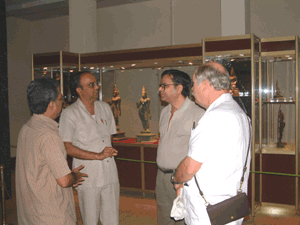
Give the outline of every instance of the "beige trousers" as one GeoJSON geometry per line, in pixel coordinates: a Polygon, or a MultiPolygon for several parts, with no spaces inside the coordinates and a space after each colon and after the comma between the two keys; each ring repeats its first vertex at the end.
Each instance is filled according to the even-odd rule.
{"type": "Polygon", "coordinates": [[[158,215],[158,225],[185,225],[184,220],[178,221],[177,222],[170,217],[170,215],[174,199],[176,198],[176,193],[171,182],[171,175],[173,174],[165,174],[158,169],[156,181],[156,196],[158,215]]]}
{"type": "Polygon", "coordinates": [[[79,205],[83,222],[84,225],[98,225],[99,219],[100,218],[101,225],[119,225],[119,208],[120,188],[119,183],[111,184],[103,187],[93,188],[89,188],[82,190],[78,190],[79,205]]]}

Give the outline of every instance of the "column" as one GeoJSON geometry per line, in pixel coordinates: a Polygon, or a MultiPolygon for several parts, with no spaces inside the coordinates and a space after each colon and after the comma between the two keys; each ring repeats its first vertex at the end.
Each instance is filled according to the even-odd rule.
{"type": "Polygon", "coordinates": [[[97,52],[97,7],[96,0],[69,0],[69,28],[70,48],[70,52],[79,53],[84,53],[97,52]]]}
{"type": "Polygon", "coordinates": [[[250,0],[221,0],[221,36],[228,36],[239,35],[250,34],[250,0]]]}

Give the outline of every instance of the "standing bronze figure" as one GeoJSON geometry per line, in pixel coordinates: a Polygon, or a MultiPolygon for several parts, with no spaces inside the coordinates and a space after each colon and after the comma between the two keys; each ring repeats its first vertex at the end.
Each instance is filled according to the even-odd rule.
{"type": "Polygon", "coordinates": [[[113,96],[111,100],[108,101],[108,103],[110,106],[113,113],[116,125],[117,130],[119,130],[119,116],[121,116],[121,98],[119,94],[120,93],[118,89],[116,84],[114,84],[113,92],[113,96]]]}
{"type": "Polygon", "coordinates": [[[278,138],[277,147],[280,148],[284,148],[285,145],[284,144],[282,141],[283,133],[285,125],[284,119],[284,115],[281,109],[281,106],[280,106],[278,114],[278,135],[277,133],[278,138]]]}
{"type": "Polygon", "coordinates": [[[143,129],[142,133],[150,133],[149,126],[149,120],[153,119],[152,118],[152,115],[151,111],[150,102],[151,102],[145,87],[144,85],[142,91],[142,96],[138,102],[136,103],[137,107],[139,110],[139,116],[142,122],[143,129]]]}

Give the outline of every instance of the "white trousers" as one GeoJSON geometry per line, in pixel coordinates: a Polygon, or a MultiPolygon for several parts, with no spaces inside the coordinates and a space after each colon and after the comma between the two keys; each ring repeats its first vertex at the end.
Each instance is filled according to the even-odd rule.
{"type": "Polygon", "coordinates": [[[120,187],[119,183],[113,183],[115,184],[110,184],[103,187],[91,188],[86,188],[82,190],[77,190],[78,193],[79,205],[83,222],[84,225],[98,225],[99,219],[100,218],[101,225],[119,225],[119,205],[120,191],[120,187]]]}

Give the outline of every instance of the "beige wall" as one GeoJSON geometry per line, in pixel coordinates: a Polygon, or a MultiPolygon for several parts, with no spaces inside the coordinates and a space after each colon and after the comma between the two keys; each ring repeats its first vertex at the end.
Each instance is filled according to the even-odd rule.
{"type": "Polygon", "coordinates": [[[150,1],[104,8],[98,9],[98,44],[97,42],[98,51],[109,51],[125,49],[140,48],[149,47],[170,45],[170,0],[156,0],[154,1],[150,1]]]}
{"type": "MultiPolygon", "coordinates": [[[[30,42],[30,22],[20,19],[11,17],[7,19],[8,60],[8,83],[9,111],[10,133],[10,142],[12,146],[16,146],[18,134],[21,127],[30,117],[30,112],[27,103],[26,90],[26,86],[31,80],[31,59],[30,55],[31,51],[30,42]]],[[[15,157],[16,153],[16,148],[11,146],[11,157],[15,157]]]]}
{"type": "Polygon", "coordinates": [[[203,37],[216,37],[221,36],[221,17],[220,0],[212,0],[208,1],[200,0],[172,0],[172,21],[173,44],[175,45],[195,43],[201,43],[203,37]]]}
{"type": "Polygon", "coordinates": [[[31,30],[30,34],[31,38],[30,39],[32,48],[31,52],[35,54],[38,53],[53,52],[62,50],[65,51],[69,51],[69,16],[64,16],[62,17],[58,17],[49,19],[30,22],[31,30]]]}
{"type": "Polygon", "coordinates": [[[287,1],[279,0],[250,0],[251,22],[251,33],[253,33],[257,36],[261,38],[273,37],[288,36],[300,35],[300,0],[291,0],[287,1]]]}

